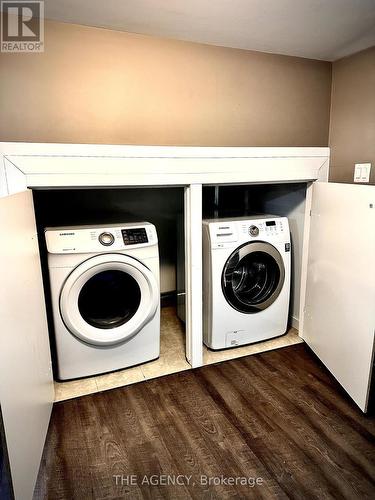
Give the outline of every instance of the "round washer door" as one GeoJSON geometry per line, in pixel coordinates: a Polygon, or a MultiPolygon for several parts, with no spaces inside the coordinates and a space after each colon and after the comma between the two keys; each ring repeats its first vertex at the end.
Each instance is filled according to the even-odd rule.
{"type": "Polygon", "coordinates": [[[265,242],[257,241],[255,242],[246,243],[234,251],[227,260],[222,273],[222,287],[223,293],[228,303],[235,309],[243,313],[255,313],[265,309],[271,305],[278,297],[282,289],[285,278],[285,269],[282,257],[279,251],[272,244],[265,242]]]}
{"type": "Polygon", "coordinates": [[[152,272],[144,265],[132,257],[119,254],[103,254],[86,260],[72,271],[65,282],[60,295],[60,313],[65,324],[72,334],[87,343],[100,346],[111,345],[123,342],[137,334],[142,327],[153,317],[158,307],[160,294],[157,282],[152,272]]]}

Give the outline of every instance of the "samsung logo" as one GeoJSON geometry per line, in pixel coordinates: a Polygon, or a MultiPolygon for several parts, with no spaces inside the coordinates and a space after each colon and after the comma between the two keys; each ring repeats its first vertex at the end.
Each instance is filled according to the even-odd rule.
{"type": "Polygon", "coordinates": [[[64,233],[59,233],[60,236],[64,236],[73,235],[76,233],[72,232],[62,232],[64,233]]]}

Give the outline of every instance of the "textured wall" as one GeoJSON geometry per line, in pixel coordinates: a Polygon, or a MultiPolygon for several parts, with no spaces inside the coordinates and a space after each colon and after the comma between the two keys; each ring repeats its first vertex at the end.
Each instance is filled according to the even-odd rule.
{"type": "Polygon", "coordinates": [[[326,62],[183,42],[48,21],[46,25],[46,50],[44,54],[0,54],[0,141],[65,142],[186,145],[325,146],[328,142],[331,65],[326,62]]]}
{"type": "Polygon", "coordinates": [[[331,115],[330,132],[331,162],[330,180],[340,182],[353,182],[354,172],[354,164],[362,162],[372,162],[372,168],[370,182],[375,185],[375,46],[349,57],[333,62],[331,115]]]}

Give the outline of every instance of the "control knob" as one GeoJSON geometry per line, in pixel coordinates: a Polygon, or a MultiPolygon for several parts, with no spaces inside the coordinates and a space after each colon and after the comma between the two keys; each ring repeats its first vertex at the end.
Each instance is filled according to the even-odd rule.
{"type": "Polygon", "coordinates": [[[249,229],[249,234],[252,236],[258,236],[259,234],[259,228],[257,226],[253,225],[251,225],[249,229]]]}
{"type": "Polygon", "coordinates": [[[115,239],[112,233],[106,232],[104,232],[100,234],[98,238],[100,243],[105,246],[109,246],[113,244],[115,239]]]}

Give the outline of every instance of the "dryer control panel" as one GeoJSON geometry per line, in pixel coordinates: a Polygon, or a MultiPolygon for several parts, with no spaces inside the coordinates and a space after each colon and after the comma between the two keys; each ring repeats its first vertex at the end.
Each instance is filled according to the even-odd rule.
{"type": "Polygon", "coordinates": [[[131,223],[118,225],[92,226],[78,226],[69,228],[65,227],[53,228],[46,228],[45,233],[48,252],[54,254],[77,253],[96,253],[112,251],[120,251],[130,247],[134,248],[150,246],[157,244],[158,240],[155,226],[149,223],[145,222],[143,223],[131,223]]]}
{"type": "Polygon", "coordinates": [[[134,228],[122,229],[121,231],[123,238],[124,244],[127,245],[134,245],[139,244],[148,243],[148,238],[146,228],[142,227],[140,228],[134,228]]]}

